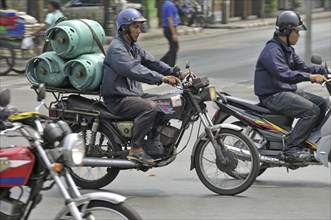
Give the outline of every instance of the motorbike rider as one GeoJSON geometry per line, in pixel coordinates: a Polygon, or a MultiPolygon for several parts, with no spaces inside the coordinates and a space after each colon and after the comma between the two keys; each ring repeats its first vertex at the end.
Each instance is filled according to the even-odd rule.
{"type": "Polygon", "coordinates": [[[307,161],[311,156],[304,150],[305,142],[314,128],[321,124],[327,109],[327,103],[323,98],[297,89],[297,83],[308,81],[322,83],[327,80],[323,74],[325,74],[324,67],[308,65],[296,54],[292,45],[296,44],[299,37],[299,31],[305,31],[307,29],[299,15],[292,11],[284,11],[278,15],[276,23],[276,30],[272,39],[267,42],[259,57],[256,65],[254,86],[255,88],[255,93],[259,98],[263,105],[272,110],[292,118],[300,118],[288,137],[285,148],[283,153],[286,160],[294,162],[298,161],[300,162],[307,161]]]}
{"type": "Polygon", "coordinates": [[[187,73],[180,74],[179,71],[174,71],[175,68],[171,67],[158,59],[141,48],[136,42],[141,32],[142,24],[147,21],[140,12],[134,9],[128,8],[119,13],[116,23],[118,32],[115,38],[111,42],[107,51],[104,63],[104,72],[101,89],[101,93],[109,111],[113,114],[129,119],[134,119],[132,145],[130,149],[128,159],[135,160],[145,164],[153,164],[154,160],[144,152],[142,145],[145,137],[151,129],[157,113],[157,106],[153,101],[146,99],[150,96],[143,92],[141,83],[147,83],[153,85],[159,85],[163,83],[174,85],[181,82],[179,78],[185,77],[187,73]]]}

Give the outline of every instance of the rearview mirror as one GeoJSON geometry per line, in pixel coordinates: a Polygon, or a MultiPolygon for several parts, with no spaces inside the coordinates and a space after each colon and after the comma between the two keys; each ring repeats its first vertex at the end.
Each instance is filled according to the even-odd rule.
{"type": "Polygon", "coordinates": [[[322,60],[321,56],[317,55],[313,55],[311,58],[311,63],[318,65],[321,65],[322,64],[322,60]]]}
{"type": "Polygon", "coordinates": [[[10,102],[10,93],[9,89],[4,89],[0,91],[0,107],[6,107],[10,102]]]}
{"type": "Polygon", "coordinates": [[[45,100],[46,92],[46,88],[44,84],[40,84],[37,90],[37,101],[39,102],[43,100],[44,98],[45,100]]]}
{"type": "Polygon", "coordinates": [[[186,60],[186,64],[185,68],[188,69],[190,68],[190,65],[189,60],[186,60]]]}

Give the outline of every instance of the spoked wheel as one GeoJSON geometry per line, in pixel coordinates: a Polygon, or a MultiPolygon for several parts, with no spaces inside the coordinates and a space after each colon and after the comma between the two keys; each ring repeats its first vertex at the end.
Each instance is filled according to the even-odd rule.
{"type": "MultiPolygon", "coordinates": [[[[106,167],[87,167],[72,167],[70,172],[77,186],[86,189],[98,189],[103,187],[111,183],[117,176],[120,170],[116,168],[106,167]]],[[[88,146],[91,138],[91,133],[92,133],[90,129],[84,130],[81,129],[76,125],[72,127],[73,132],[76,132],[81,134],[85,142],[86,148],[86,157],[114,158],[106,155],[111,155],[112,153],[121,151],[121,149],[113,140],[111,133],[106,129],[102,126],[99,127],[99,130],[96,135],[95,145],[91,147],[88,146]]]]}
{"type": "Polygon", "coordinates": [[[26,69],[26,66],[29,60],[35,56],[35,53],[33,48],[29,48],[31,49],[20,50],[20,52],[19,57],[16,57],[15,64],[12,69],[14,71],[17,73],[22,74],[24,74],[26,69]]]}
{"type": "Polygon", "coordinates": [[[0,74],[1,76],[6,75],[11,71],[14,65],[15,60],[15,56],[14,51],[9,44],[4,43],[0,43],[0,74]]]}
{"type": "MultiPolygon", "coordinates": [[[[79,208],[80,210],[83,214],[83,219],[113,219],[138,220],[142,219],[140,215],[134,210],[129,206],[123,203],[119,204],[114,204],[106,201],[94,200],[92,201],[91,201],[85,205],[81,205],[79,208]]],[[[70,216],[70,213],[66,213],[64,216],[59,218],[61,220],[74,220],[74,218],[70,216]]]]}
{"type": "Polygon", "coordinates": [[[258,152],[252,141],[246,136],[240,132],[228,129],[222,129],[217,138],[223,142],[227,149],[222,150],[226,163],[224,164],[216,157],[214,148],[210,140],[201,141],[197,148],[195,156],[195,166],[197,174],[204,185],[213,192],[223,195],[233,195],[241,193],[250,187],[254,182],[258,174],[260,165],[258,152]],[[244,173],[245,175],[240,175],[244,173]]]}
{"type": "Polygon", "coordinates": [[[203,28],[204,28],[208,25],[206,25],[206,21],[204,17],[202,16],[198,16],[197,19],[197,26],[203,28]]]}

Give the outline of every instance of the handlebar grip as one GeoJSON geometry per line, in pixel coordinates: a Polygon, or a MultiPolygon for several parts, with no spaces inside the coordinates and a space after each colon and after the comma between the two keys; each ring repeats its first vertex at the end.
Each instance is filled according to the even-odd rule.
{"type": "Polygon", "coordinates": [[[218,97],[222,100],[223,104],[227,104],[228,103],[226,97],[222,94],[218,92],[217,93],[218,97]]]}

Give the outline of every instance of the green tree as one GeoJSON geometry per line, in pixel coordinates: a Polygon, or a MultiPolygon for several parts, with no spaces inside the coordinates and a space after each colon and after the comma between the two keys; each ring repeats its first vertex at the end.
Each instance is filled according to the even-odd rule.
{"type": "Polygon", "coordinates": [[[296,11],[296,9],[298,9],[301,5],[301,3],[297,0],[289,0],[290,9],[294,11],[296,11]]]}
{"type": "Polygon", "coordinates": [[[266,0],[265,8],[266,12],[266,16],[269,17],[275,17],[277,14],[278,8],[278,4],[277,0],[266,0]]]}

